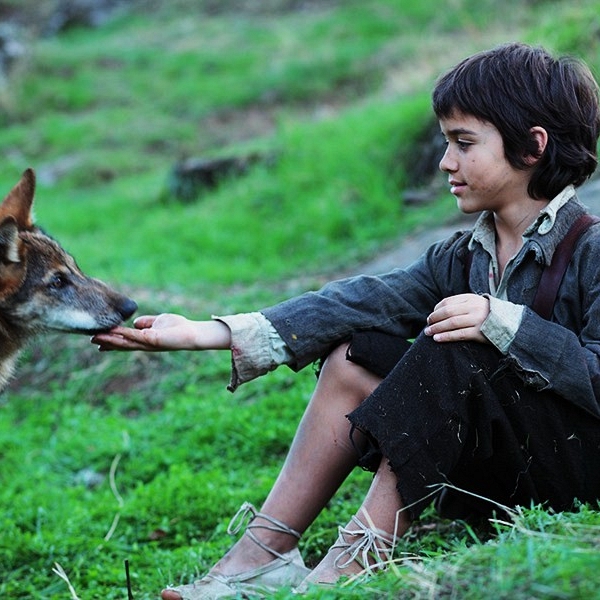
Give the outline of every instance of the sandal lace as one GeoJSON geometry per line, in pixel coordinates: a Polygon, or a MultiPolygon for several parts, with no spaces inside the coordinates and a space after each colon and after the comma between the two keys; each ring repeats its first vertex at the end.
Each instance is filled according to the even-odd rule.
{"type": "Polygon", "coordinates": [[[245,526],[245,533],[251,540],[264,550],[276,557],[287,561],[285,556],[263,543],[254,533],[251,529],[264,529],[275,532],[288,534],[298,539],[301,539],[301,534],[275,518],[257,511],[255,507],[249,502],[245,502],[233,517],[230,522],[227,528],[227,533],[231,535],[237,535],[245,526]],[[258,516],[267,523],[256,523],[255,520],[258,516]]]}
{"type": "Polygon", "coordinates": [[[391,540],[379,532],[368,527],[355,516],[351,519],[358,529],[338,527],[339,537],[331,549],[341,548],[342,552],[335,558],[334,565],[341,570],[355,561],[366,571],[370,573],[379,568],[383,568],[392,558],[396,541],[395,537],[391,540]],[[347,542],[344,536],[358,537],[354,542],[347,542]]]}

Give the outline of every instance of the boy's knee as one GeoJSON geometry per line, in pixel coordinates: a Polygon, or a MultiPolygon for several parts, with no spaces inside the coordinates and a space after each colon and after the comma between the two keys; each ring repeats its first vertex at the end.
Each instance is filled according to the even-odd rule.
{"type": "Polygon", "coordinates": [[[380,378],[366,369],[347,359],[348,343],[344,343],[335,348],[329,355],[324,363],[321,375],[335,380],[337,387],[359,395],[366,398],[377,386],[381,382],[380,378]]]}
{"type": "Polygon", "coordinates": [[[347,360],[346,356],[349,343],[343,343],[332,350],[323,363],[323,367],[321,372],[321,376],[325,373],[330,376],[339,375],[347,369],[347,360]]]}

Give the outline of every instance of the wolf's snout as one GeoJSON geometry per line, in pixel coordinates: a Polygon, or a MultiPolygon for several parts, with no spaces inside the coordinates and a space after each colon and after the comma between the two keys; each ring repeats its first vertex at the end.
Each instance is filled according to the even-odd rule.
{"type": "Polygon", "coordinates": [[[128,298],[124,298],[117,307],[118,312],[122,317],[123,321],[125,321],[131,317],[135,313],[138,308],[138,306],[136,302],[128,298]]]}

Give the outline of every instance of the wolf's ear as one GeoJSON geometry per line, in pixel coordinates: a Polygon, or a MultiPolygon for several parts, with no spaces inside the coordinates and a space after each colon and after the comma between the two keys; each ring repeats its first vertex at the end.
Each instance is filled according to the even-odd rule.
{"type": "Polygon", "coordinates": [[[31,229],[33,225],[32,207],[35,189],[35,172],[31,169],[27,169],[23,174],[18,184],[13,187],[0,206],[0,222],[7,217],[13,217],[14,221],[19,229],[24,230],[31,229]]]}
{"type": "Polygon", "coordinates": [[[4,264],[11,263],[20,263],[19,250],[19,230],[16,222],[13,217],[6,217],[0,224],[0,262],[4,264]]]}

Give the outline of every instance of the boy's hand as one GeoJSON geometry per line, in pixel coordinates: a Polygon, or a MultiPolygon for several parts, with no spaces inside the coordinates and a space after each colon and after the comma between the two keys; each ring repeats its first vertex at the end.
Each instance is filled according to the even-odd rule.
{"type": "Polygon", "coordinates": [[[108,332],[98,334],[92,337],[91,342],[97,345],[100,351],[123,350],[163,351],[180,350],[222,349],[230,347],[231,339],[229,328],[223,323],[218,321],[194,321],[177,314],[162,314],[157,316],[140,316],[134,322],[134,328],[130,328],[119,326],[108,332]]]}
{"type": "Polygon", "coordinates": [[[435,341],[440,342],[465,341],[475,341],[487,343],[487,339],[481,332],[481,326],[489,314],[489,301],[486,297],[470,293],[448,297],[437,304],[427,320],[427,326],[423,332],[427,335],[432,336],[435,341]]]}

